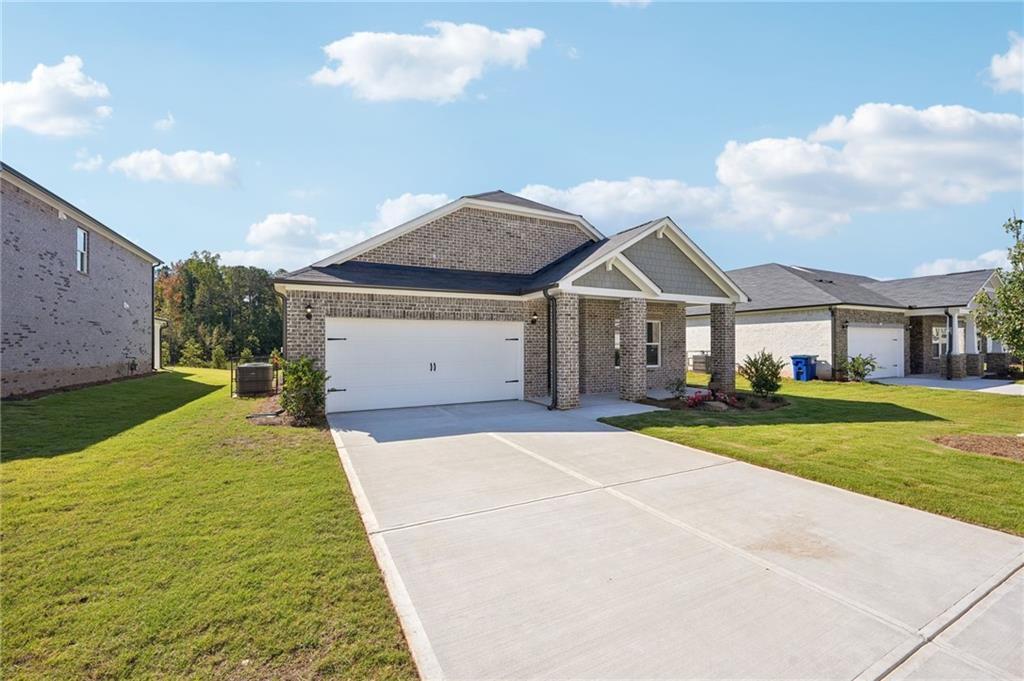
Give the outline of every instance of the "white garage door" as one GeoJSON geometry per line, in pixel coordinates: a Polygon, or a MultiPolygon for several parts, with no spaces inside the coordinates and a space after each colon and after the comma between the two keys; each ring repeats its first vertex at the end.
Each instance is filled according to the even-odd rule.
{"type": "Polygon", "coordinates": [[[868,377],[872,379],[895,377],[902,377],[904,373],[903,358],[904,329],[899,327],[894,328],[884,327],[858,327],[850,326],[848,330],[848,356],[865,355],[873,355],[878,363],[878,368],[868,377]]]}
{"type": "Polygon", "coordinates": [[[326,366],[328,375],[327,412],[334,412],[523,398],[523,322],[511,322],[389,320],[344,318],[328,318],[326,322],[326,366]]]}

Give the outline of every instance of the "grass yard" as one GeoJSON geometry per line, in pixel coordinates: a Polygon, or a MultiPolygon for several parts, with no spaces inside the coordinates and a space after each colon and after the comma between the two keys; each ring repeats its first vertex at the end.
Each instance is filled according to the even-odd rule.
{"type": "MultiPolygon", "coordinates": [[[[931,437],[948,434],[984,434],[1013,435],[1024,432],[1024,397],[872,384],[785,381],[781,392],[792,404],[773,411],[712,412],[700,410],[657,412],[605,419],[610,424],[843,488],[1024,536],[1024,463],[951,449],[932,442],[931,437]]],[[[707,377],[699,375],[688,377],[696,382],[707,377]]],[[[740,389],[750,387],[739,378],[740,389]]]]}
{"type": "Polygon", "coordinates": [[[254,426],[244,420],[254,403],[227,397],[227,371],[189,369],[26,401],[2,403],[2,546],[3,678],[191,677],[248,678],[414,678],[416,674],[328,431],[254,426]]]}

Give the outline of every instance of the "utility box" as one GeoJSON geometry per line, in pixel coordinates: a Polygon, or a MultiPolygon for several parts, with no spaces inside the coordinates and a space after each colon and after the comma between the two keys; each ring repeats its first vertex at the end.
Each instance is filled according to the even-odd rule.
{"type": "Polygon", "coordinates": [[[813,380],[816,376],[816,363],[817,355],[793,355],[791,358],[793,373],[793,378],[798,381],[808,381],[813,380]]]}

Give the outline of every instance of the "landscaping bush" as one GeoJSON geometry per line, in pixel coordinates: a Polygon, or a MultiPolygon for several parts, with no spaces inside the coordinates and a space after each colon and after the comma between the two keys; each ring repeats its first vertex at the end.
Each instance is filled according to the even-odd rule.
{"type": "Polygon", "coordinates": [[[685,396],[687,388],[687,385],[685,379],[676,379],[666,384],[666,388],[675,398],[681,398],[685,396]]]}
{"type": "Polygon", "coordinates": [[[239,355],[239,359],[238,360],[240,364],[244,364],[249,363],[253,361],[253,354],[251,350],[247,347],[243,348],[239,355]]]}
{"type": "Polygon", "coordinates": [[[760,397],[769,397],[781,388],[782,370],[785,365],[784,361],[776,358],[769,352],[764,349],[752,356],[746,356],[738,371],[745,378],[750,382],[752,391],[760,397]]]}
{"type": "Polygon", "coordinates": [[[283,366],[283,386],[281,394],[281,405],[292,418],[295,425],[309,425],[323,416],[325,403],[325,389],[327,378],[326,373],[315,368],[311,359],[307,357],[294,361],[284,361],[283,366]]]}
{"type": "Polygon", "coordinates": [[[284,361],[284,357],[281,352],[278,348],[274,348],[271,353],[269,359],[275,370],[279,370],[282,368],[284,361]]]}
{"type": "Polygon", "coordinates": [[[211,353],[211,359],[210,363],[212,368],[221,369],[227,368],[227,356],[223,346],[215,346],[211,353]]]}
{"type": "Polygon", "coordinates": [[[205,365],[203,358],[203,349],[196,339],[188,339],[182,346],[179,358],[179,364],[183,366],[200,367],[205,365]]]}
{"type": "Polygon", "coordinates": [[[878,368],[878,360],[872,355],[858,355],[849,358],[843,362],[841,369],[851,381],[862,382],[866,380],[868,376],[878,368]]]}

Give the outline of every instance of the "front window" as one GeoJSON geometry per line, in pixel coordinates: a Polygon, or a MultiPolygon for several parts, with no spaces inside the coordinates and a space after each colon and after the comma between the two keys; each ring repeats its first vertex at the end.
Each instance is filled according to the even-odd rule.
{"type": "Polygon", "coordinates": [[[88,272],[89,262],[89,232],[79,227],[76,236],[76,267],[77,271],[84,274],[88,272]]]}
{"type": "Polygon", "coordinates": [[[933,358],[939,358],[947,353],[948,343],[948,329],[945,327],[932,327],[932,354],[933,358]]]}
{"type": "MultiPolygon", "coordinates": [[[[647,321],[645,325],[646,329],[645,347],[646,365],[649,368],[659,367],[661,358],[661,321],[647,321]]],[[[620,333],[620,323],[617,318],[614,322],[614,365],[616,368],[620,367],[621,356],[620,333]]]]}

